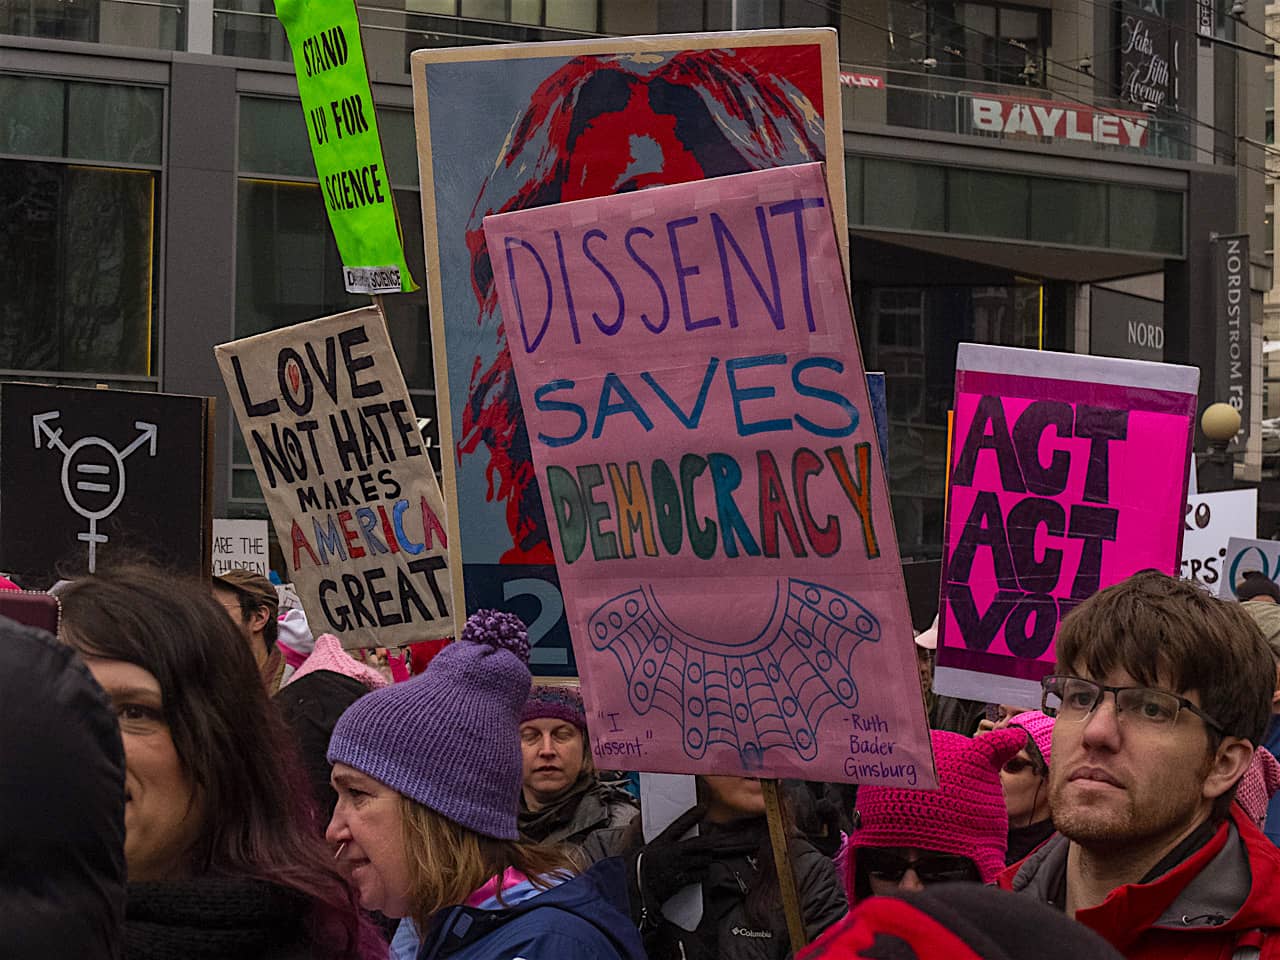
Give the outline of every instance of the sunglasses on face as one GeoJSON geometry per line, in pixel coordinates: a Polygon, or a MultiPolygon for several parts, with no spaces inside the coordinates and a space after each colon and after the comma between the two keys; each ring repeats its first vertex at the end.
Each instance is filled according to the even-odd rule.
{"type": "Polygon", "coordinates": [[[857,854],[858,861],[870,877],[887,882],[896,883],[900,882],[908,870],[913,870],[922,884],[963,881],[976,881],[980,878],[974,864],[966,858],[952,855],[930,854],[912,860],[895,853],[863,847],[857,854]]]}
{"type": "Polygon", "coordinates": [[[1010,775],[1017,775],[1028,770],[1039,773],[1036,763],[1029,759],[1020,758],[1015,756],[1006,763],[1002,768],[1004,772],[1010,775]]]}

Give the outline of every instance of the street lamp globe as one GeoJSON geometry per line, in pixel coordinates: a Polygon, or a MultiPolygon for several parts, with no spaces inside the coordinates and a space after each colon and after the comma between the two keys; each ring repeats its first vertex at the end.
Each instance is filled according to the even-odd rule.
{"type": "Polygon", "coordinates": [[[1229,404],[1222,402],[1217,402],[1206,408],[1201,417],[1201,428],[1205,436],[1211,441],[1228,442],[1239,432],[1241,425],[1241,417],[1239,411],[1229,404]]]}

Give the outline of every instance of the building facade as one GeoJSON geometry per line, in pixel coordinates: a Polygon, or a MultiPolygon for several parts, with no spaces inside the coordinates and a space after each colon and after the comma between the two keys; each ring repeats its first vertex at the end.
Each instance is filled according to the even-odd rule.
{"type": "MultiPolygon", "coordinates": [[[[408,54],[420,47],[776,26],[829,26],[839,29],[854,306],[868,369],[885,371],[891,428],[889,462],[895,516],[904,557],[940,557],[947,414],[953,389],[955,346],[963,340],[1200,364],[1202,405],[1228,397],[1213,359],[1221,341],[1213,276],[1216,236],[1249,235],[1252,321],[1241,346],[1250,430],[1240,456],[1241,476],[1257,480],[1262,462],[1262,295],[1270,286],[1264,176],[1264,104],[1272,74],[1230,44],[1263,49],[1264,38],[1210,3],[1168,0],[1021,0],[1017,3],[886,0],[390,0],[359,12],[384,148],[414,275],[424,274],[408,54]]],[[[268,0],[16,0],[0,5],[0,255],[10,279],[0,303],[0,377],[212,395],[226,401],[211,345],[364,303],[342,289],[337,251],[327,226],[285,39],[268,0]]],[[[388,297],[392,335],[420,416],[434,422],[434,382],[426,294],[388,297]]],[[[219,516],[265,515],[242,439],[224,402],[219,405],[215,493],[219,516]]]]}

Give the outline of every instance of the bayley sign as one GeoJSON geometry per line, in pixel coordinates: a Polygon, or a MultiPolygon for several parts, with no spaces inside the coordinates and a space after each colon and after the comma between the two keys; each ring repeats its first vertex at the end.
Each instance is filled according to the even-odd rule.
{"type": "Polygon", "coordinates": [[[1140,112],[1096,109],[1088,105],[984,94],[967,94],[970,101],[971,132],[996,134],[1005,137],[1017,136],[1087,142],[1141,149],[1147,145],[1150,116],[1140,112]]]}

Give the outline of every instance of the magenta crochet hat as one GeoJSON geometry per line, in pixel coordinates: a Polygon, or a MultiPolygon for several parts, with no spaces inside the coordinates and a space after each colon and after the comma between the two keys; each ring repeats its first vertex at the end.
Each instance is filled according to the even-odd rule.
{"type": "Polygon", "coordinates": [[[1260,747],[1255,750],[1251,764],[1239,782],[1235,799],[1252,822],[1260,828],[1264,826],[1271,797],[1280,790],[1280,763],[1265,747],[1260,747]]]}
{"type": "Polygon", "coordinates": [[[1009,726],[1015,726],[1020,727],[1028,733],[1047,765],[1050,762],[1052,743],[1052,737],[1055,720],[1040,711],[1028,711],[1015,715],[1009,722],[1009,726]]]}
{"type": "Polygon", "coordinates": [[[518,722],[528,697],[531,679],[527,664],[529,648],[526,628],[517,616],[494,610],[480,610],[469,617],[458,641],[445,647],[419,676],[375,691],[358,699],[341,715],[334,729],[326,756],[330,763],[345,763],[472,832],[499,839],[518,840],[517,813],[524,772],[518,722]]]}
{"type": "Polygon", "coordinates": [[[288,683],[292,683],[309,674],[320,671],[333,672],[356,680],[372,690],[388,685],[386,679],[376,670],[350,656],[342,647],[339,638],[331,634],[324,634],[315,640],[313,651],[290,678],[288,683]]]}
{"type": "Polygon", "coordinates": [[[972,739],[951,732],[937,731],[930,733],[940,789],[933,791],[863,785],[858,791],[854,831],[849,838],[848,887],[851,891],[857,849],[865,847],[910,847],[972,859],[985,883],[991,883],[1004,868],[1009,822],[998,771],[1027,743],[1027,732],[1010,726],[972,739]]]}
{"type": "Polygon", "coordinates": [[[520,719],[521,723],[539,719],[557,719],[572,724],[585,733],[587,728],[583,702],[579,688],[575,686],[540,684],[533,687],[520,719]]]}

